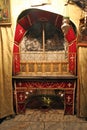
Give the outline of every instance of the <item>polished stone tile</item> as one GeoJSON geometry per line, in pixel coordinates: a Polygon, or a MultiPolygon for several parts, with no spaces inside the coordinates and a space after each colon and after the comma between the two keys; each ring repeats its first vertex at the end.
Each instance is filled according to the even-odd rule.
{"type": "Polygon", "coordinates": [[[87,130],[87,123],[74,122],[64,122],[64,130],[87,130]]]}
{"type": "Polygon", "coordinates": [[[45,130],[45,127],[43,122],[37,122],[39,121],[35,122],[29,122],[29,128],[28,126],[26,130],[45,130]]]}
{"type": "Polygon", "coordinates": [[[45,125],[45,130],[63,130],[64,127],[63,122],[46,122],[45,125]]]}
{"type": "Polygon", "coordinates": [[[16,117],[9,120],[4,120],[0,125],[0,130],[21,130],[19,129],[24,130],[87,130],[87,120],[86,122],[84,118],[77,118],[76,115],[64,115],[64,112],[61,110],[51,110],[47,111],[41,110],[30,110],[28,109],[25,114],[21,114],[14,116],[16,117]]]}

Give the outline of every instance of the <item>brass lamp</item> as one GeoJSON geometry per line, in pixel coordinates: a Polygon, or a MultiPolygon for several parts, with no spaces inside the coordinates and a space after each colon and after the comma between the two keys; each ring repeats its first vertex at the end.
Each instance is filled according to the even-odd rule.
{"type": "Polygon", "coordinates": [[[84,14],[82,18],[80,20],[79,30],[80,34],[80,40],[83,41],[87,41],[87,6],[86,6],[83,12],[84,14]]]}
{"type": "Polygon", "coordinates": [[[81,30],[81,33],[84,33],[82,34],[87,35],[87,7],[85,7],[84,12],[84,22],[82,27],[81,25],[81,29],[80,27],[81,30]]]}

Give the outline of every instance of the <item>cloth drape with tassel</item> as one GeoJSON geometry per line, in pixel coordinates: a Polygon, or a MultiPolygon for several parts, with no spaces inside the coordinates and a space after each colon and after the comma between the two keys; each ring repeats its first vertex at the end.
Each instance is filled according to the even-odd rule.
{"type": "Polygon", "coordinates": [[[13,110],[13,97],[12,82],[12,52],[13,44],[12,39],[13,41],[13,36],[11,28],[12,27],[2,26],[0,28],[0,119],[8,116],[13,115],[14,111],[13,110]]]}
{"type": "Polygon", "coordinates": [[[79,78],[79,84],[78,82],[79,86],[77,90],[78,95],[78,99],[79,99],[77,103],[78,105],[78,111],[77,112],[80,117],[87,117],[87,47],[79,47],[79,52],[78,50],[79,56],[79,64],[78,68],[79,78]]]}

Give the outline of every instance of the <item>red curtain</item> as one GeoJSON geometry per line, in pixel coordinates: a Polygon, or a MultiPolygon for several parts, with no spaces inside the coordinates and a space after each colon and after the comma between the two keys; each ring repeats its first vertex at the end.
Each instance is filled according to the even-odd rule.
{"type": "MultiPolygon", "coordinates": [[[[47,17],[43,19],[48,19],[46,20],[50,21],[55,24],[55,26],[59,27],[59,26],[61,27],[62,20],[60,16],[60,14],[58,18],[58,14],[56,14],[49,12],[46,13],[46,11],[39,11],[39,13],[37,13],[37,15],[35,15],[35,12],[33,12],[33,16],[32,17],[32,13],[28,14],[29,15],[22,17],[18,22],[20,23],[17,23],[15,32],[14,41],[15,45],[14,43],[13,54],[13,73],[15,74],[19,72],[20,72],[20,61],[19,48],[19,44],[27,30],[29,29],[28,25],[28,22],[30,27],[34,22],[35,24],[35,20],[36,16],[37,16],[38,19],[42,19],[42,16],[47,17]],[[51,14],[54,19],[54,22],[53,20],[52,18],[51,20],[51,14]],[[26,28],[27,26],[28,28],[26,28]],[[53,17],[54,16],[56,17],[53,17]]],[[[69,56],[69,72],[73,74],[77,73],[76,72],[75,67],[76,69],[76,35],[73,28],[71,27],[70,27],[67,34],[66,33],[66,38],[69,44],[69,50],[68,48],[69,56]]],[[[36,20],[37,22],[37,19],[36,20]]]]}

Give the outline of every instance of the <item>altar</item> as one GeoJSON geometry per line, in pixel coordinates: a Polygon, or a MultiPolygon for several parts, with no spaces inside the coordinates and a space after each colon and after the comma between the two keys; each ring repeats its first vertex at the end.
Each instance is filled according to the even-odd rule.
{"type": "Polygon", "coordinates": [[[17,114],[26,112],[26,105],[30,95],[30,91],[37,90],[63,90],[64,92],[64,113],[73,115],[75,113],[76,87],[77,82],[76,65],[76,40],[75,29],[75,25],[70,20],[70,25],[69,30],[66,35],[66,39],[65,41],[64,35],[61,29],[63,18],[61,15],[50,12],[37,9],[30,9],[23,11],[19,16],[17,22],[14,39],[13,58],[13,77],[12,75],[14,94],[14,101],[16,112],[17,114]]]}
{"type": "Polygon", "coordinates": [[[19,113],[25,113],[26,109],[26,104],[27,106],[26,102],[28,98],[29,95],[30,97],[29,92],[31,92],[33,90],[39,90],[43,89],[42,90],[46,89],[51,90],[64,90],[64,113],[70,115],[76,114],[75,113],[75,97],[76,85],[76,81],[77,77],[73,76],[65,76],[49,77],[43,77],[45,76],[40,77],[36,76],[38,77],[25,76],[27,77],[20,75],[16,76],[13,76],[14,88],[14,95],[16,108],[16,112],[19,113]]]}

